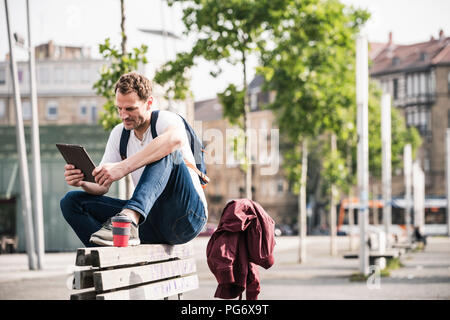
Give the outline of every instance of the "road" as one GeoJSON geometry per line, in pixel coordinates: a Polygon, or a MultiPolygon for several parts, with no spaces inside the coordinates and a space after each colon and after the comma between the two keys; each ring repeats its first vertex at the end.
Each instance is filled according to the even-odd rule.
{"type": "MultiPolygon", "coordinates": [[[[381,277],[380,281],[358,282],[350,282],[349,277],[358,271],[358,260],[343,259],[342,254],[349,246],[347,237],[338,237],[338,256],[329,256],[329,237],[308,237],[307,250],[307,261],[301,264],[296,263],[298,239],[294,237],[278,237],[275,249],[275,264],[267,270],[260,268],[261,287],[260,300],[343,300],[404,299],[408,300],[423,299],[450,299],[450,239],[446,237],[431,237],[425,251],[408,253],[401,258],[404,267],[391,271],[390,277],[381,277]]],[[[45,269],[38,271],[28,271],[27,266],[27,256],[23,254],[0,255],[0,300],[14,299],[53,300],[68,300],[70,295],[71,274],[74,268],[75,252],[67,253],[46,253],[45,258],[45,269]]],[[[206,247],[208,238],[196,238],[194,244],[200,285],[199,289],[185,294],[183,299],[202,300],[213,300],[217,283],[206,262],[206,247]]]]}

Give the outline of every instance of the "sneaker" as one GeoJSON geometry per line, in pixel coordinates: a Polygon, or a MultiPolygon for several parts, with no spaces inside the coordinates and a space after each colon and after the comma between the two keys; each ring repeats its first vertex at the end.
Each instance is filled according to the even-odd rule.
{"type": "MultiPolygon", "coordinates": [[[[114,246],[113,240],[112,225],[111,217],[101,226],[103,227],[91,235],[90,242],[103,246],[114,246]]],[[[138,225],[131,221],[130,230],[130,237],[128,241],[128,246],[136,246],[140,244],[139,234],[138,229],[138,225]]],[[[120,212],[116,215],[126,215],[120,212]]]]}

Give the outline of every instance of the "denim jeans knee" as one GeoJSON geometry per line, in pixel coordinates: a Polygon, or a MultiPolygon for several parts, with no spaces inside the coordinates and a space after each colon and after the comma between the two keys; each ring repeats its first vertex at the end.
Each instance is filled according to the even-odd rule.
{"type": "Polygon", "coordinates": [[[164,233],[169,243],[174,244],[181,244],[186,243],[190,241],[196,237],[201,231],[206,223],[207,217],[206,219],[205,211],[201,202],[200,202],[197,208],[191,208],[177,218],[173,220],[172,224],[167,225],[166,229],[164,233]]]}

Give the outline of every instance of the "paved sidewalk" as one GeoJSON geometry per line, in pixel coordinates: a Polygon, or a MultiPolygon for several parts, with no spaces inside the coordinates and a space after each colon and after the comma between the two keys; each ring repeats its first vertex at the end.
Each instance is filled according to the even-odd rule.
{"type": "MultiPolygon", "coordinates": [[[[350,275],[358,271],[358,260],[343,259],[341,252],[348,250],[348,237],[338,237],[338,249],[340,253],[335,257],[329,256],[329,237],[309,237],[307,247],[307,261],[301,265],[296,262],[298,241],[297,237],[278,237],[275,252],[275,264],[268,271],[260,268],[261,292],[259,299],[289,300],[294,299],[308,300],[315,299],[450,299],[450,239],[443,237],[429,238],[429,244],[424,252],[409,253],[402,257],[403,268],[392,271],[390,278],[381,278],[379,287],[375,288],[364,282],[349,282],[350,275]]],[[[45,269],[38,271],[28,271],[27,255],[23,254],[0,255],[0,300],[11,299],[40,299],[67,300],[70,295],[71,274],[74,268],[75,252],[68,253],[46,253],[45,258],[45,269]]],[[[206,247],[208,238],[196,238],[194,242],[200,285],[199,289],[185,294],[185,299],[204,300],[213,299],[217,284],[206,263],[206,247]]]]}

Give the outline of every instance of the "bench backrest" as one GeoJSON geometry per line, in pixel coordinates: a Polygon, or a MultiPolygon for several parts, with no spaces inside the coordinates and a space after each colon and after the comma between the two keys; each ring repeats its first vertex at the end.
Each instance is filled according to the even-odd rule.
{"type": "Polygon", "coordinates": [[[159,299],[186,292],[198,288],[198,278],[196,274],[196,265],[193,257],[194,253],[192,243],[181,245],[143,245],[132,247],[119,248],[115,247],[81,248],[77,250],[76,265],[83,268],[74,272],[73,289],[78,290],[92,288],[93,290],[72,294],[70,299],[129,299],[133,300],[142,299],[159,299]]]}

